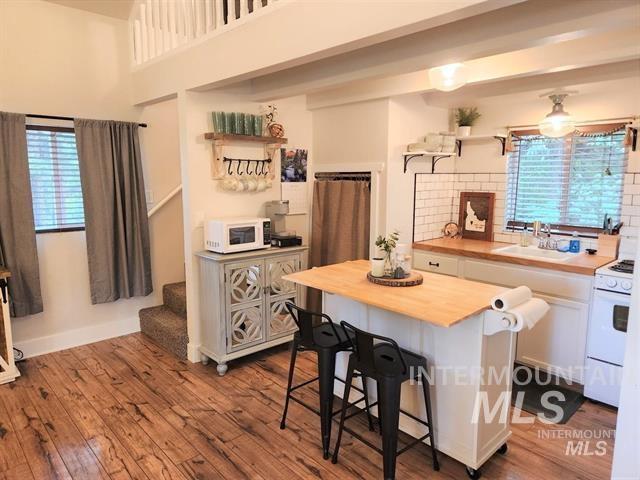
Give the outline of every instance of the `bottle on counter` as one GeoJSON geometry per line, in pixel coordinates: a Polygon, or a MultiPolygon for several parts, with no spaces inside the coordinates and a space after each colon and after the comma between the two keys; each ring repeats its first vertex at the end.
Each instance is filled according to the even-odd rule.
{"type": "Polygon", "coordinates": [[[579,253],[580,251],[580,240],[578,236],[578,232],[573,232],[572,238],[569,243],[569,251],[573,253],[579,253]]]}

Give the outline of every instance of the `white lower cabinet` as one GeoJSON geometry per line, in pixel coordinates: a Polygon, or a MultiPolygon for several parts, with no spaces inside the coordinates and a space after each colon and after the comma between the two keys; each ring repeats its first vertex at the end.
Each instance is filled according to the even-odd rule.
{"type": "Polygon", "coordinates": [[[299,305],[303,302],[302,288],[281,278],[286,275],[305,268],[306,246],[225,255],[203,252],[198,255],[200,262],[200,316],[202,361],[206,363],[210,357],[218,363],[218,371],[221,376],[227,371],[227,361],[290,341],[297,328],[293,319],[286,308],[286,302],[290,301],[299,305]]]}
{"type": "Polygon", "coordinates": [[[532,330],[523,329],[518,335],[517,341],[516,360],[521,363],[537,367],[578,383],[583,383],[583,376],[589,308],[588,304],[537,294],[536,297],[543,299],[550,305],[550,311],[536,325],[532,330]]]}
{"type": "MultiPolygon", "coordinates": [[[[542,369],[577,383],[583,383],[589,307],[593,285],[593,277],[585,275],[491,261],[438,253],[438,259],[442,265],[457,265],[457,276],[472,280],[510,287],[525,285],[532,289],[535,296],[544,300],[550,305],[550,311],[530,330],[525,329],[518,333],[516,356],[518,362],[542,369]]],[[[414,254],[414,268],[439,273],[433,269],[425,268],[425,262],[434,261],[430,252],[423,252],[416,250],[414,254]]],[[[450,266],[445,273],[452,274],[453,270],[450,266]]]]}

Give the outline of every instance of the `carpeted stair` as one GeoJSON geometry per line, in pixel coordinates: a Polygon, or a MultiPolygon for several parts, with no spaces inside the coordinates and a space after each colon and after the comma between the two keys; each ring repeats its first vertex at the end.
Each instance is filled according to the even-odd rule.
{"type": "Polygon", "coordinates": [[[187,329],[186,298],[186,285],[184,281],[178,283],[168,284],[163,287],[163,305],[142,309],[139,312],[141,331],[159,345],[179,358],[186,359],[188,338],[187,329]]]}

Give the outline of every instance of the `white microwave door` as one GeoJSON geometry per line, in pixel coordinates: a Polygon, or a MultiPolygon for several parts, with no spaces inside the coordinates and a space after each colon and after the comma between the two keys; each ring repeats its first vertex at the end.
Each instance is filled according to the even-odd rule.
{"type": "Polygon", "coordinates": [[[227,237],[226,241],[228,246],[233,249],[240,248],[247,245],[252,246],[257,244],[259,233],[255,224],[236,224],[234,225],[229,225],[226,232],[227,237]]]}
{"type": "Polygon", "coordinates": [[[629,296],[600,291],[595,291],[588,336],[588,357],[619,365],[623,365],[626,337],[626,330],[629,313],[629,296]]]}

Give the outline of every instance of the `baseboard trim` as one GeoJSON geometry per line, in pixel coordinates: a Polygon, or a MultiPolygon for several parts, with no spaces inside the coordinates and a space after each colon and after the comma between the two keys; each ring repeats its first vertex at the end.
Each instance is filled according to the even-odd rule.
{"type": "Polygon", "coordinates": [[[126,319],[94,325],[77,329],[69,330],[52,335],[40,337],[23,341],[14,342],[14,346],[24,352],[25,358],[29,358],[96,342],[140,331],[140,324],[138,316],[126,319]]]}
{"type": "Polygon", "coordinates": [[[198,345],[192,343],[190,341],[187,345],[187,359],[192,363],[197,363],[201,362],[200,345],[198,345]]]}

